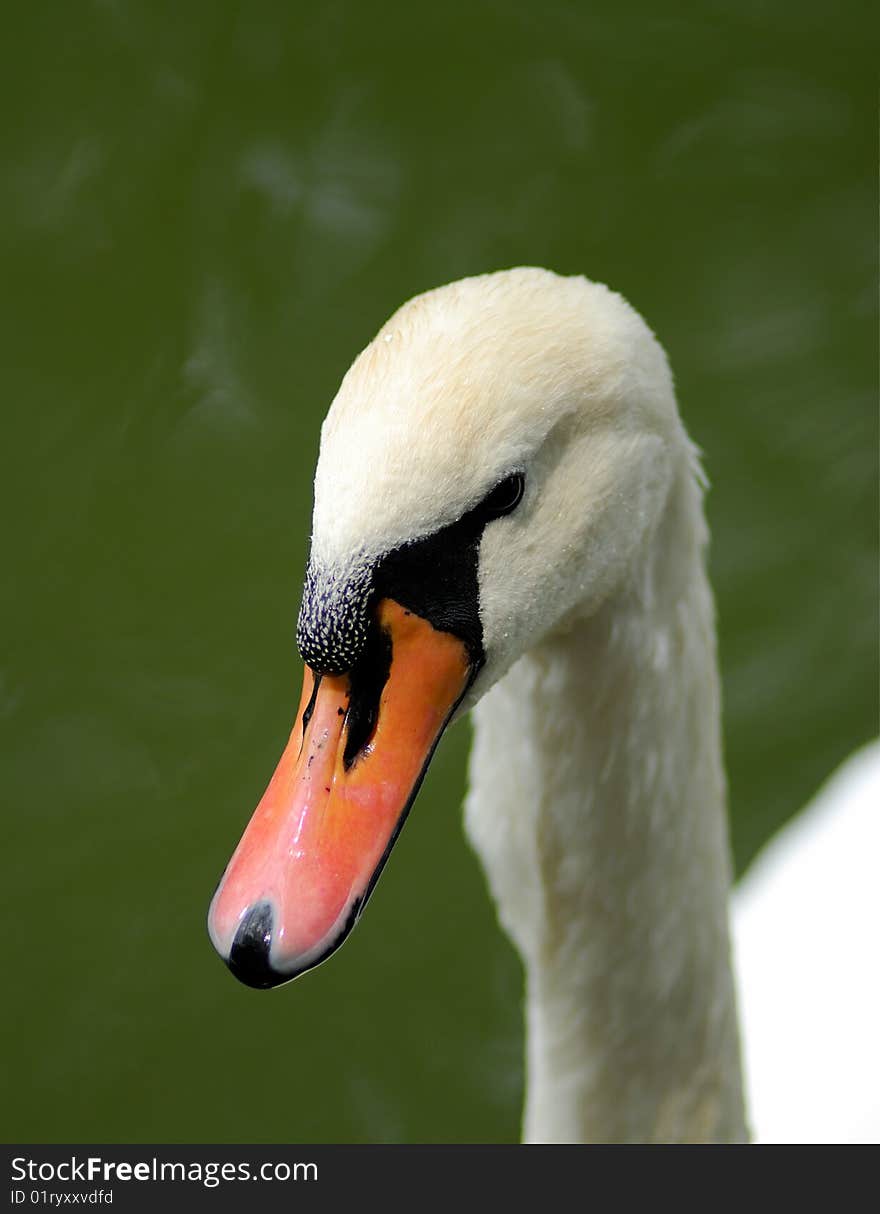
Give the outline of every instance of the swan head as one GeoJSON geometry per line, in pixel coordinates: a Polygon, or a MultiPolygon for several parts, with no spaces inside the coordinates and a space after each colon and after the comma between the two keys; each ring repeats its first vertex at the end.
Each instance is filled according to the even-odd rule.
{"type": "Polygon", "coordinates": [[[323,426],[316,475],[312,541],[296,638],[307,669],[297,722],[278,768],[220,883],[209,913],[209,930],[216,948],[241,980],[256,986],[274,986],[318,964],[340,945],[360,913],[400,829],[444,725],[476,702],[518,658],[577,614],[590,615],[629,579],[661,516],[678,460],[687,449],[665,355],[642,319],[620,296],[581,277],[564,278],[540,269],[522,268],[463,280],[413,298],[392,316],[347,372],[323,426]]]}

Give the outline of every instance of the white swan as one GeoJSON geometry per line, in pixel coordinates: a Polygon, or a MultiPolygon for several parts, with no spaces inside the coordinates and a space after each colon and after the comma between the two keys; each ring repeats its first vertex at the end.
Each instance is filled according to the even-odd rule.
{"type": "Polygon", "coordinates": [[[704,566],[705,530],[699,462],[679,418],[665,355],[640,317],[605,286],[536,269],[519,269],[461,281],[412,299],[393,316],[349,370],[325,422],[316,477],[312,548],[297,638],[307,666],[302,701],[287,749],[212,901],[208,927],[215,946],[242,981],[273,986],[322,961],[347,936],[379,874],[446,721],[474,706],[475,728],[466,821],[507,930],[521,953],[526,972],[527,1084],[524,1137],[531,1142],[743,1141],[747,1136],[728,931],[729,865],[721,758],[713,606],[704,566]]]}

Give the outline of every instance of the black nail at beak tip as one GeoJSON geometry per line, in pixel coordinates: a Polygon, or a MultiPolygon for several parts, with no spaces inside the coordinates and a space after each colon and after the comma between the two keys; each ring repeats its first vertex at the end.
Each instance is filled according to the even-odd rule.
{"type": "Polygon", "coordinates": [[[258,902],[247,910],[240,921],[228,957],[223,958],[231,972],[240,982],[255,989],[270,989],[289,982],[319,965],[335,952],[346,939],[357,921],[381,869],[381,864],[376,872],[365,897],[354,899],[342,929],[320,953],[316,951],[308,962],[285,972],[278,971],[271,964],[270,953],[274,930],[274,913],[270,902],[258,902]]]}
{"type": "Polygon", "coordinates": [[[273,911],[270,903],[257,903],[247,911],[240,923],[232,944],[227,964],[233,975],[244,984],[255,989],[268,989],[290,980],[291,975],[279,974],[271,965],[270,956],[273,928],[273,911]]]}

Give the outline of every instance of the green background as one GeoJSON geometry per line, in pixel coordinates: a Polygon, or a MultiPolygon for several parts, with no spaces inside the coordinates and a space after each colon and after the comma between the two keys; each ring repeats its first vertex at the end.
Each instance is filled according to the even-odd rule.
{"type": "Polygon", "coordinates": [[[213,887],[273,767],[293,718],[301,674],[294,641],[320,421],[351,358],[405,297],[466,274],[528,262],[608,281],[645,314],[670,352],[686,422],[706,453],[725,690],[733,840],[740,869],[843,756],[876,730],[875,541],[874,35],[871,4],[474,2],[468,4],[73,1],[7,6],[3,42],[2,320],[4,577],[0,700],[5,821],[3,1054],[10,1073],[1,1134],[15,1141],[508,1141],[517,1137],[522,1084],[519,965],[502,936],[460,825],[468,726],[457,726],[445,742],[364,921],[340,955],[302,981],[267,995],[239,987],[212,953],[203,922],[213,887]]]}

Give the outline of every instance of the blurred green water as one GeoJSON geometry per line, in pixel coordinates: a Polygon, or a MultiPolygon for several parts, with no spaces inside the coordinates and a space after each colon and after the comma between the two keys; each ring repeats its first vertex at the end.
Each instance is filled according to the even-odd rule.
{"type": "Polygon", "coordinates": [[[2,785],[7,818],[3,1026],[10,1083],[2,1136],[18,1141],[504,1141],[516,1138],[522,1085],[519,966],[497,931],[479,871],[460,834],[467,727],[447,738],[362,925],[341,955],[301,982],[266,996],[237,986],[209,950],[203,918],[215,882],[274,765],[295,708],[300,670],[293,643],[320,420],[349,361],[393,308],[414,292],[469,273],[527,262],[609,281],[647,315],[670,353],[688,426],[706,451],[725,685],[733,841],[740,868],[851,748],[876,730],[876,497],[873,17],[869,5],[476,3],[457,6],[187,2],[104,2],[18,6],[5,14],[2,222],[5,542],[2,785]]]}

